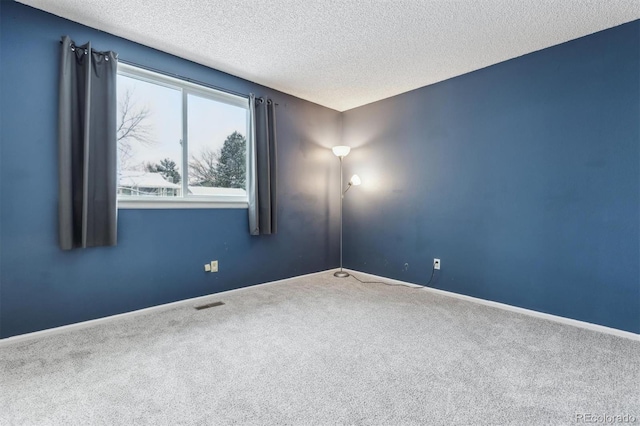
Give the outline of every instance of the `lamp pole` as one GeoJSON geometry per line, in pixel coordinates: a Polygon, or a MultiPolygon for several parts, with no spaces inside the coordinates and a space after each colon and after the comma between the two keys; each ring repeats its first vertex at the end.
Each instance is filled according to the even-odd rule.
{"type": "Polygon", "coordinates": [[[348,277],[349,273],[343,271],[343,202],[344,194],[342,189],[343,187],[343,156],[339,156],[340,162],[340,270],[335,272],[334,275],[335,277],[344,278],[348,277]]]}

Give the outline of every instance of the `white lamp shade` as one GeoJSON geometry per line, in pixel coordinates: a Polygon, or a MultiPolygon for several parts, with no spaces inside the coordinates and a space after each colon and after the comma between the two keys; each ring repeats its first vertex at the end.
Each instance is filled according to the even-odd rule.
{"type": "Polygon", "coordinates": [[[359,176],[356,174],[354,174],[351,178],[350,183],[355,186],[357,186],[361,184],[361,180],[359,176]]]}
{"type": "Polygon", "coordinates": [[[333,154],[339,157],[344,157],[348,155],[351,149],[349,146],[336,146],[332,148],[333,154]]]}

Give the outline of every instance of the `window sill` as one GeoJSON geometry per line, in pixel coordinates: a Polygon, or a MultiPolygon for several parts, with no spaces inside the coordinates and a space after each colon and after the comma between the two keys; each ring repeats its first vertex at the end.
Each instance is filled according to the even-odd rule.
{"type": "Polygon", "coordinates": [[[248,208],[248,202],[244,199],[235,200],[231,199],[210,199],[184,198],[182,199],[118,199],[118,209],[222,209],[226,208],[231,209],[244,209],[248,208]]]}

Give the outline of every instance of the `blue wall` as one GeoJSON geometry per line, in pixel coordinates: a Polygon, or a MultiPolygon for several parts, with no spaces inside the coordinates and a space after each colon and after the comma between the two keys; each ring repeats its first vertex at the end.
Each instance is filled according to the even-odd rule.
{"type": "Polygon", "coordinates": [[[329,189],[337,186],[338,164],[328,148],[340,142],[340,113],[243,80],[13,2],[1,1],[0,87],[1,93],[0,194],[0,338],[124,312],[155,305],[331,268],[338,264],[338,198],[338,193],[329,189]],[[249,237],[246,209],[190,210],[119,210],[119,243],[117,247],[62,252],[57,244],[57,91],[59,40],[62,35],[69,35],[80,44],[91,40],[95,49],[116,51],[122,59],[187,77],[238,92],[270,96],[278,102],[279,168],[279,232],[276,236],[249,237]],[[214,259],[220,260],[220,273],[204,273],[203,264],[214,259]]]}
{"type": "Polygon", "coordinates": [[[640,333],[639,209],[640,187],[640,20],[365,106],[344,113],[344,143],[355,147],[345,163],[349,173],[360,173],[364,185],[350,192],[345,202],[345,267],[426,285],[434,256],[442,259],[442,269],[430,286],[445,290],[634,332],[640,333]]]}
{"type": "Polygon", "coordinates": [[[443,268],[430,286],[460,293],[640,333],[640,120],[640,22],[637,21],[356,109],[340,113],[13,2],[0,2],[0,338],[335,267],[338,263],[337,190],[338,163],[328,148],[341,142],[355,147],[345,161],[346,174],[359,172],[364,183],[345,198],[345,267],[426,285],[434,256],[442,259],[443,268]],[[90,39],[97,49],[118,51],[120,58],[238,92],[272,96],[279,104],[279,235],[265,237],[249,237],[246,210],[120,210],[118,247],[62,252],[57,245],[57,85],[59,38],[66,33],[81,44],[90,39]],[[203,273],[202,265],[213,258],[221,261],[219,274],[203,273]]]}

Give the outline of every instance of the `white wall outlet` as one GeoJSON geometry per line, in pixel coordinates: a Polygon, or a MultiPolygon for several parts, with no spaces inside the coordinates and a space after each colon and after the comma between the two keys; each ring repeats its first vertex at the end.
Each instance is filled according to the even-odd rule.
{"type": "Polygon", "coordinates": [[[439,270],[440,270],[441,266],[441,263],[440,259],[434,258],[433,265],[434,269],[439,270]]]}
{"type": "Polygon", "coordinates": [[[204,270],[207,272],[211,272],[211,264],[208,263],[204,265],[204,270]]]}
{"type": "Polygon", "coordinates": [[[218,272],[218,261],[216,260],[214,260],[210,262],[210,268],[211,272],[218,272]]]}

